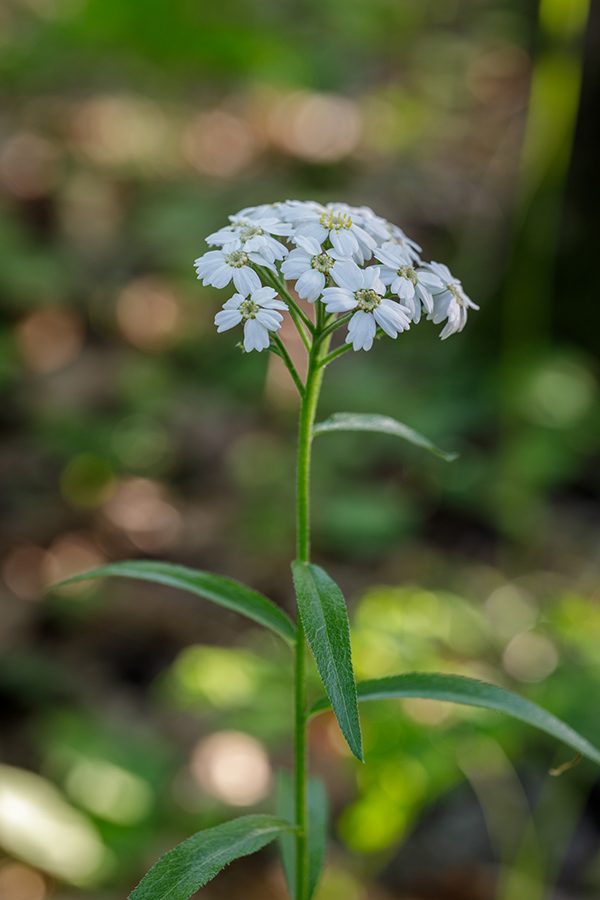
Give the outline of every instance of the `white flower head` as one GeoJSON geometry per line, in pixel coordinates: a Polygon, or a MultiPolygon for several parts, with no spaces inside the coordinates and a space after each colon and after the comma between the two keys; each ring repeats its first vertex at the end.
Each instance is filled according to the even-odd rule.
{"type": "Polygon", "coordinates": [[[223,332],[243,322],[244,326],[244,349],[248,352],[254,349],[260,352],[268,347],[270,342],[269,331],[275,332],[280,329],[283,317],[278,310],[288,310],[287,305],[278,298],[275,290],[268,287],[262,287],[251,293],[249,297],[237,293],[225,303],[222,310],[217,313],[214,320],[218,332],[223,332]]]}
{"type": "Polygon", "coordinates": [[[345,343],[352,343],[354,350],[371,349],[378,325],[391,337],[395,338],[398,333],[408,329],[410,325],[410,312],[395,301],[384,297],[387,288],[380,279],[380,268],[375,265],[363,270],[351,260],[340,260],[335,263],[331,271],[332,276],[338,287],[329,287],[322,292],[327,312],[346,312],[356,310],[348,324],[348,334],[345,343]]]}
{"type": "Polygon", "coordinates": [[[292,250],[281,266],[282,273],[285,278],[291,280],[296,280],[296,291],[299,297],[311,303],[315,302],[322,294],[327,282],[327,278],[336,260],[340,258],[338,253],[332,250],[325,251],[315,238],[297,236],[296,240],[298,245],[296,249],[292,250]]]}
{"type": "Polygon", "coordinates": [[[438,324],[447,319],[446,324],[439,335],[442,340],[455,333],[462,331],[466,324],[467,320],[468,309],[478,310],[479,308],[465,293],[461,282],[453,276],[446,265],[435,262],[430,262],[427,267],[440,279],[442,285],[440,289],[433,289],[433,309],[427,318],[438,324]]]}
{"type": "Polygon", "coordinates": [[[292,238],[297,242],[298,237],[314,238],[319,244],[324,244],[328,240],[335,251],[340,257],[352,258],[361,264],[370,259],[377,244],[374,238],[369,234],[353,219],[351,208],[341,204],[330,204],[321,210],[307,208],[300,218],[295,234],[292,238]]]}
{"type": "Polygon", "coordinates": [[[417,324],[420,320],[422,305],[429,314],[433,311],[433,303],[432,290],[443,290],[443,284],[440,278],[431,271],[425,268],[415,268],[412,260],[406,250],[399,244],[387,241],[382,247],[375,251],[375,256],[384,264],[381,268],[381,279],[402,302],[405,307],[410,310],[412,321],[417,324]]]}
{"type": "Polygon", "coordinates": [[[206,240],[209,245],[227,245],[233,249],[242,250],[248,254],[256,254],[255,262],[272,268],[275,261],[285,258],[289,249],[282,243],[271,235],[275,234],[289,237],[293,227],[288,223],[282,222],[278,215],[265,216],[261,215],[253,215],[249,216],[237,214],[229,217],[231,224],[222,228],[208,236],[206,240]]]}
{"type": "Polygon", "coordinates": [[[218,250],[209,251],[194,261],[198,279],[202,279],[204,285],[210,285],[217,288],[222,288],[226,286],[233,280],[236,289],[245,296],[261,287],[261,282],[256,272],[250,268],[249,263],[256,261],[256,255],[237,248],[236,244],[229,244],[218,250]]]}
{"type": "Polygon", "coordinates": [[[355,349],[370,349],[379,330],[394,338],[413,323],[419,323],[424,314],[436,323],[443,323],[442,340],[464,328],[469,309],[478,309],[445,265],[433,262],[425,265],[420,258],[421,248],[398,227],[366,206],[356,207],[343,203],[324,204],[308,200],[289,200],[246,207],[230,217],[228,225],[209,235],[206,242],[215,247],[194,261],[198,278],[219,289],[233,283],[237,292],[214,318],[219,332],[243,323],[245,350],[265,350],[284,320],[280,312],[289,308],[276,292],[287,298],[295,325],[307,327],[303,335],[306,346],[326,328],[328,333],[348,321],[347,343],[355,349]],[[322,304],[330,318],[317,315],[311,319],[301,307],[303,302],[322,304]],[[294,281],[295,295],[289,296],[283,280],[294,281]],[[335,322],[335,314],[342,314],[342,321],[335,322]]]}

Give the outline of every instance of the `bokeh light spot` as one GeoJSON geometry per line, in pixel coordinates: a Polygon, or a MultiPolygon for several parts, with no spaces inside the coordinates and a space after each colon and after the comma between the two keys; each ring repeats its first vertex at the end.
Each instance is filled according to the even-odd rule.
{"type": "Polygon", "coordinates": [[[532,632],[527,632],[515,636],[505,649],[502,660],[504,669],[515,678],[523,682],[537,682],[546,678],[555,670],[559,660],[559,654],[553,643],[545,636],[532,632]]]}
{"type": "Polygon", "coordinates": [[[130,826],[136,824],[146,818],[150,812],[153,802],[153,792],[148,782],[131,772],[106,760],[91,758],[81,758],[72,767],[64,784],[69,795],[79,804],[99,817],[123,826],[130,826]]]}
{"type": "MultiPolygon", "coordinates": [[[[104,558],[91,538],[84,534],[75,532],[63,535],[55,540],[51,545],[46,555],[43,568],[45,585],[51,585],[62,580],[97,567],[104,563],[104,558]]],[[[86,582],[66,586],[61,588],[61,592],[75,595],[87,592],[90,588],[86,582]]]]}
{"type": "Polygon", "coordinates": [[[113,494],[104,506],[103,511],[109,522],[126,533],[131,542],[140,549],[149,552],[171,546],[175,543],[181,531],[182,523],[180,514],[169,500],[166,488],[157,482],[141,478],[123,479],[116,488],[113,494]]]}
{"type": "Polygon", "coordinates": [[[485,612],[495,631],[501,638],[511,638],[518,632],[523,632],[534,626],[538,617],[538,608],[534,597],[527,591],[513,584],[507,584],[498,588],[490,594],[485,603],[485,612]]]}
{"type": "Polygon", "coordinates": [[[256,663],[248,652],[215,647],[191,646],[182,651],[174,663],[173,674],[178,691],[184,701],[193,702],[204,698],[214,707],[226,709],[242,705],[254,696],[258,685],[258,673],[256,663]]]}
{"type": "Polygon", "coordinates": [[[407,811],[396,803],[388,794],[378,787],[364,795],[355,803],[344,811],[339,823],[340,833],[350,848],[361,853],[377,852],[396,841],[403,831],[407,822],[407,811]]]}
{"type": "Polygon", "coordinates": [[[67,803],[56,788],[44,778],[24,770],[2,765],[0,769],[0,843],[8,851],[64,880],[76,884],[93,883],[104,863],[104,847],[98,835],[90,822],[67,803]]]}
{"type": "Polygon", "coordinates": [[[41,136],[28,132],[19,132],[7,140],[0,150],[0,184],[11,194],[19,198],[29,200],[45,196],[53,189],[57,179],[59,168],[60,153],[56,145],[41,136]]]}
{"type": "Polygon", "coordinates": [[[65,367],[77,357],[83,345],[84,331],[82,319],[75,313],[66,309],[48,307],[34,312],[21,321],[17,326],[16,335],[17,345],[28,366],[36,372],[43,373],[52,372],[65,367]]]}
{"type": "Polygon", "coordinates": [[[45,589],[43,570],[46,554],[44,549],[31,543],[24,543],[16,546],[9,550],[2,563],[2,575],[6,584],[15,595],[25,600],[32,601],[40,599],[45,589]]]}
{"type": "Polygon", "coordinates": [[[351,154],[357,147],[361,138],[362,121],[359,108],[355,102],[339,95],[296,92],[286,96],[273,105],[269,118],[269,131],[272,140],[293,155],[316,163],[333,163],[351,154]]]}
{"type": "Polygon", "coordinates": [[[160,350],[171,346],[177,338],[181,319],[180,309],[173,290],[169,284],[156,277],[144,277],[136,280],[127,285],[120,294],[117,301],[116,312],[118,322],[123,335],[134,345],[145,350],[160,350]]]}
{"type": "Polygon", "coordinates": [[[46,884],[40,873],[22,864],[13,862],[4,864],[0,870],[0,900],[44,900],[46,893],[46,884]]]}
{"type": "Polygon", "coordinates": [[[534,421],[544,426],[554,428],[567,428],[574,425],[582,419],[592,406],[597,394],[597,384],[589,370],[578,364],[566,361],[557,361],[541,368],[533,375],[528,384],[523,399],[524,412],[534,421]]]}
{"type": "Polygon", "coordinates": [[[114,490],[114,478],[112,468],[104,458],[92,453],[81,453],[72,458],[66,466],[61,474],[60,482],[61,492],[64,498],[75,507],[92,508],[100,505],[108,499],[114,490]]]}
{"type": "Polygon", "coordinates": [[[203,174],[223,178],[233,177],[246,168],[253,160],[258,149],[256,138],[247,122],[241,118],[221,110],[215,110],[198,115],[185,132],[183,139],[184,156],[195,169],[203,174]]]}
{"type": "Polygon", "coordinates": [[[267,754],[262,744],[254,738],[244,733],[235,731],[222,731],[209,736],[196,745],[191,758],[191,769],[193,777],[206,793],[226,803],[236,806],[250,806],[258,802],[268,794],[272,780],[272,772],[267,754]]]}

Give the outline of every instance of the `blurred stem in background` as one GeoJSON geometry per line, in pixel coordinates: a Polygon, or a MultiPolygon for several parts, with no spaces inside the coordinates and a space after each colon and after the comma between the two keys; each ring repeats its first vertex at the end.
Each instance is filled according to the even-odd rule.
{"type": "MultiPolygon", "coordinates": [[[[520,484],[514,460],[523,450],[524,429],[519,406],[525,384],[535,366],[542,364],[550,349],[554,287],[565,191],[572,153],[580,97],[583,65],[583,39],[589,14],[589,0],[540,0],[537,33],[537,50],[532,71],[529,104],[517,186],[512,245],[509,254],[503,292],[503,347],[499,373],[501,433],[494,501],[497,520],[505,532],[518,539],[531,536],[540,530],[544,516],[543,504],[536,490],[536,474],[522,472],[520,484]]],[[[574,310],[575,297],[567,297],[564,301],[574,310]]]]}
{"type": "Polygon", "coordinates": [[[572,150],[579,102],[583,63],[583,38],[589,12],[589,0],[541,0],[539,9],[537,53],[532,74],[528,116],[521,159],[516,211],[515,235],[505,283],[504,316],[505,363],[509,374],[513,364],[527,356],[549,338],[551,300],[564,193],[572,150]]]}

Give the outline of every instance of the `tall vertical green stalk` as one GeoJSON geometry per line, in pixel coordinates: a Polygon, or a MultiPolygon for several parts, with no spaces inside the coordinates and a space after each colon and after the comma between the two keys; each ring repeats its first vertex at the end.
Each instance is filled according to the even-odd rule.
{"type": "MultiPolygon", "coordinates": [[[[295,795],[296,852],[296,900],[306,900],[308,881],[307,834],[308,830],[307,807],[307,778],[306,701],[305,674],[306,643],[303,625],[298,615],[295,669],[294,775],[295,795]]],[[[308,372],[301,406],[298,442],[297,475],[297,559],[302,562],[310,562],[310,476],[312,433],[324,370],[320,363],[329,343],[327,339],[322,342],[315,340],[310,350],[308,372]]]]}

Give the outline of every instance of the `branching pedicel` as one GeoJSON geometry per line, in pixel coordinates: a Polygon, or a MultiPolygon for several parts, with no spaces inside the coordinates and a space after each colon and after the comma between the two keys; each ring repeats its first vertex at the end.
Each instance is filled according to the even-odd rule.
{"type": "Polygon", "coordinates": [[[478,309],[444,264],[420,262],[421,249],[397,227],[364,207],[357,209],[340,204],[289,201],[247,209],[230,218],[230,224],[206,238],[214,248],[195,261],[198,278],[219,289],[233,284],[236,291],[214,318],[220,332],[243,324],[245,351],[268,349],[280,355],[290,372],[301,397],[297,475],[297,559],[291,564],[299,613],[296,624],[277,606],[257,592],[223,576],[167,563],[135,560],[114,563],[76,577],[72,581],[109,576],[140,578],[189,591],[240,613],[270,629],[293,648],[295,656],[294,773],[280,777],[276,815],[248,815],[193,835],[160,859],[131,894],[132,900],[186,900],[232,860],[254,852],[278,837],[290,896],[295,900],[310,900],[315,890],[325,854],[327,810],[324,786],[307,774],[306,729],[308,718],[331,706],[352,754],[363,760],[358,702],[382,698],[417,697],[483,707],[508,714],[552,735],[599,764],[600,752],[571,728],[535,704],[499,687],[456,675],[412,672],[356,684],[352,664],[349,623],[341,590],[322,568],[310,563],[309,485],[312,439],[320,433],[345,430],[378,431],[401,437],[448,460],[453,459],[407,426],[386,416],[339,413],[315,426],[316,408],[325,367],[347,350],[371,349],[375,337],[385,334],[393,338],[421,320],[423,310],[435,324],[445,323],[440,335],[443,339],[464,329],[469,309],[478,309]],[[307,375],[303,381],[277,333],[287,312],[291,317],[307,350],[307,375]],[[327,695],[309,706],[305,695],[306,642],[312,652],[327,695]],[[347,324],[345,343],[330,352],[329,347],[333,332],[347,324]],[[314,317],[286,288],[285,279],[295,282],[295,296],[314,305],[314,317]]]}

